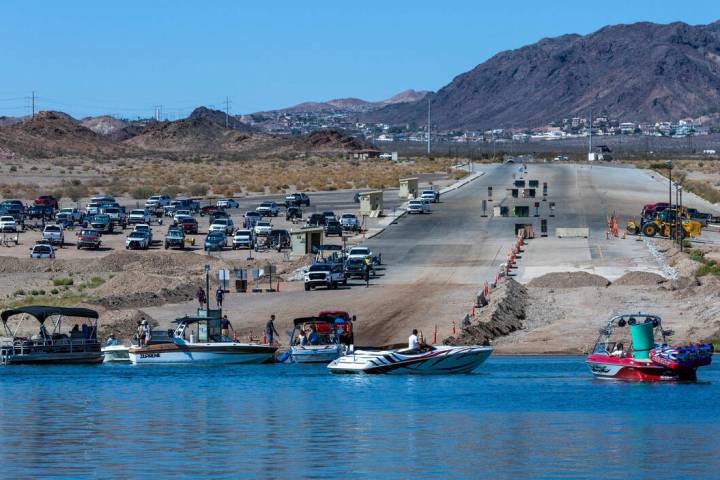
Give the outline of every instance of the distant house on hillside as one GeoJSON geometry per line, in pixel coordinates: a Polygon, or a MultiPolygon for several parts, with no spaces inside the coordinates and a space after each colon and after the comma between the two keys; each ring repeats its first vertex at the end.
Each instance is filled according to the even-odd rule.
{"type": "Polygon", "coordinates": [[[354,150],[350,152],[351,158],[355,159],[364,160],[372,158],[379,158],[382,152],[376,149],[363,149],[359,150],[354,150]]]}

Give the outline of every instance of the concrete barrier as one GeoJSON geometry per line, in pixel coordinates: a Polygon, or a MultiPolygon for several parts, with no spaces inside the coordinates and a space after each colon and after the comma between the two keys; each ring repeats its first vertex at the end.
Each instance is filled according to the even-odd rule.
{"type": "Polygon", "coordinates": [[[558,238],[579,238],[577,237],[588,238],[589,236],[589,228],[556,228],[555,232],[558,238]]]}

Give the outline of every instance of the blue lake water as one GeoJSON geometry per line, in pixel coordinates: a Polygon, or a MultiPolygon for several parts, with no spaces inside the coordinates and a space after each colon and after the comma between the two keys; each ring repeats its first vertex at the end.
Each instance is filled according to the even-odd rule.
{"type": "Polygon", "coordinates": [[[720,367],[713,365],[700,371],[701,383],[650,385],[593,380],[580,357],[491,357],[475,375],[437,377],[329,375],[323,366],[276,365],[217,367],[178,366],[2,367],[0,371],[0,478],[62,477],[73,478],[364,478],[506,478],[510,476],[544,478],[718,478],[720,474],[720,408],[720,367]]]}

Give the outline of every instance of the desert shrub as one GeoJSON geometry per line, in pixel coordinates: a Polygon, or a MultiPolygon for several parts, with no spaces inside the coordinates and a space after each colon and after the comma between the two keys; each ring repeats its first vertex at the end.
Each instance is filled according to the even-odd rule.
{"type": "Polygon", "coordinates": [[[73,285],[74,281],[72,278],[66,277],[64,278],[59,278],[53,279],[53,285],[56,286],[62,286],[73,285]]]}
{"type": "Polygon", "coordinates": [[[188,192],[193,196],[203,196],[207,195],[208,191],[209,190],[207,185],[203,184],[194,184],[189,187],[188,192]]]}
{"type": "Polygon", "coordinates": [[[131,190],[130,194],[133,199],[145,199],[152,195],[153,195],[154,191],[151,187],[147,186],[138,186],[131,190]]]}
{"type": "Polygon", "coordinates": [[[51,294],[56,295],[59,293],[59,290],[55,288],[53,288],[50,292],[51,294]]]}
{"type": "Polygon", "coordinates": [[[695,249],[691,251],[688,254],[690,258],[691,259],[695,261],[702,262],[704,258],[704,255],[702,251],[695,249]]]}
{"type": "Polygon", "coordinates": [[[11,172],[15,172],[17,171],[17,167],[15,165],[11,165],[9,171],[11,172]]]}
{"type": "Polygon", "coordinates": [[[19,289],[14,292],[14,296],[24,296],[26,294],[24,290],[23,289],[19,289]]]}

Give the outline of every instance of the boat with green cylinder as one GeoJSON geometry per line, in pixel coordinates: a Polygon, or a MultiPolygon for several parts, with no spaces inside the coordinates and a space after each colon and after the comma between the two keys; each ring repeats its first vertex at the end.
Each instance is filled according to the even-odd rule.
{"type": "Polygon", "coordinates": [[[638,313],[613,316],[606,326],[601,329],[593,351],[585,360],[591,371],[597,378],[650,382],[667,381],[695,381],[697,368],[711,364],[713,349],[712,344],[701,344],[676,347],[668,346],[668,337],[672,335],[672,331],[663,329],[661,317],[652,314],[638,313]],[[628,334],[623,335],[624,328],[628,326],[630,350],[626,351],[622,342],[628,334]],[[615,329],[622,330],[618,334],[615,329]]]}

